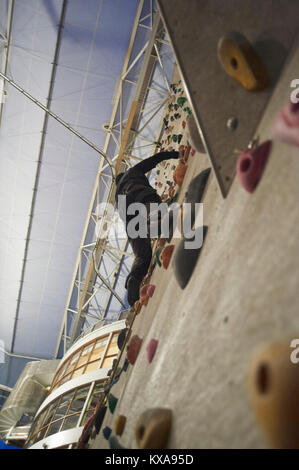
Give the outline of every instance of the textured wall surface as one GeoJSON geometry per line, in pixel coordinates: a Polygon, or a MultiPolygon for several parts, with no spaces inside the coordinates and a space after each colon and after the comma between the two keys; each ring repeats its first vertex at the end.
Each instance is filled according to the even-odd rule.
{"type": "MultiPolygon", "coordinates": [[[[275,142],[262,179],[254,194],[250,195],[234,180],[226,199],[222,198],[214,173],[211,173],[204,199],[204,224],[209,227],[203,249],[189,284],[182,292],[178,285],[171,265],[166,272],[156,267],[151,282],[157,286],[153,297],[134,322],[133,333],[143,338],[143,344],[135,365],[130,367],[111,391],[120,399],[114,414],[107,413],[103,426],[112,426],[119,413],[127,416],[127,423],[120,441],[126,447],[135,448],[134,427],[138,416],[146,409],[152,407],[167,407],[173,410],[173,425],[168,447],[173,448],[259,448],[269,446],[257,425],[248,399],[247,376],[249,363],[253,353],[266,343],[280,338],[299,338],[299,292],[298,288],[299,274],[299,186],[298,182],[299,166],[298,148],[275,142]],[[152,364],[147,363],[146,346],[151,337],[160,341],[152,364]]],[[[273,119],[280,108],[290,97],[290,83],[298,74],[299,47],[280,79],[257,130],[261,141],[270,138],[273,119]]],[[[207,156],[196,153],[191,159],[180,196],[181,201],[188,183],[201,170],[210,166],[207,156]]],[[[92,443],[92,447],[108,447],[101,432],[92,443]]]]}

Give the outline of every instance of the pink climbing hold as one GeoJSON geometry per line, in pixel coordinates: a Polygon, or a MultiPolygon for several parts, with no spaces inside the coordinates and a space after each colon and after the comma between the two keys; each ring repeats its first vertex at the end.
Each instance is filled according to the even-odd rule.
{"type": "Polygon", "coordinates": [[[147,295],[150,297],[152,297],[154,293],[155,289],[156,286],[154,285],[149,285],[147,291],[147,295]]]}
{"type": "Polygon", "coordinates": [[[147,346],[146,351],[147,349],[147,354],[148,362],[151,363],[155,354],[158,344],[158,342],[155,338],[151,339],[147,346]]]}
{"type": "Polygon", "coordinates": [[[264,142],[264,143],[257,147],[252,149],[247,149],[238,157],[237,164],[237,175],[239,179],[240,183],[247,192],[253,193],[258,183],[262,176],[268,157],[272,144],[272,140],[268,140],[264,142]]]}
{"type": "Polygon", "coordinates": [[[284,107],[276,117],[274,121],[272,132],[274,140],[279,140],[286,143],[297,146],[299,147],[299,102],[297,103],[289,103],[286,105],[284,107]]]}
{"type": "Polygon", "coordinates": [[[191,156],[193,156],[195,154],[196,150],[193,148],[192,147],[190,152],[191,156]]]}

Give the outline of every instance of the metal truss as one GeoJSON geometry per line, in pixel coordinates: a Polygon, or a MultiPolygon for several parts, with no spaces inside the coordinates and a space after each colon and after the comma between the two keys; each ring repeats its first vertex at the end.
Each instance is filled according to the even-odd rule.
{"type": "Polygon", "coordinates": [[[109,215],[109,207],[115,206],[115,189],[109,166],[113,165],[113,173],[117,174],[143,158],[133,155],[145,147],[148,153],[157,151],[157,146],[163,127],[162,119],[155,139],[151,140],[142,134],[165,105],[169,93],[170,87],[160,51],[162,45],[169,47],[169,54],[173,54],[169,43],[164,39],[165,33],[159,14],[154,8],[152,0],[140,0],[138,5],[129,43],[121,74],[114,96],[114,102],[109,124],[102,127],[107,132],[102,154],[109,157],[109,163],[105,158],[101,159],[83,232],[58,338],[54,357],[61,357],[75,340],[88,328],[111,313],[111,303],[117,299],[118,310],[125,309],[122,298],[118,294],[117,287],[123,268],[129,269],[127,265],[132,258],[127,236],[111,238],[116,220],[109,215]],[[163,90],[152,86],[152,76],[158,66],[165,81],[163,90]],[[135,51],[135,40],[140,29],[149,31],[140,47],[139,35],[139,52],[135,51]],[[131,96],[130,102],[124,106],[124,87],[126,87],[126,97],[131,96]],[[155,101],[147,102],[149,92],[155,101]],[[129,78],[134,74],[134,79],[129,78]]]}

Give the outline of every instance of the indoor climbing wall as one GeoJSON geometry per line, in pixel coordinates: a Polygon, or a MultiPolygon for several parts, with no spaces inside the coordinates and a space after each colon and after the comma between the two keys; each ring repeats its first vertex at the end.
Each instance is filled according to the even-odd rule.
{"type": "MultiPolygon", "coordinates": [[[[217,70],[216,84],[222,69],[228,81],[220,100],[210,101],[208,112],[204,102],[200,117],[214,114],[213,134],[202,122],[209,141],[213,145],[228,136],[223,111],[233,103],[240,112],[240,135],[232,130],[227,141],[228,154],[213,153],[213,158],[201,151],[200,138],[191,130],[194,111],[189,97],[197,91],[192,85],[198,83],[192,71],[186,75],[187,66],[177,65],[184,72],[182,77],[175,77],[164,115],[164,131],[160,148],[181,150],[181,159],[158,167],[156,186],[161,196],[168,201],[175,197],[180,205],[183,202],[203,202],[203,244],[200,249],[185,250],[182,239],[161,238],[154,243],[153,263],[140,291],[139,300],[127,320],[127,329],[119,342],[119,364],[111,371],[111,380],[89,444],[92,448],[299,448],[298,397],[299,396],[299,104],[290,101],[290,83],[298,75],[299,38],[294,39],[294,22],[291,17],[298,5],[290,1],[290,9],[282,14],[283,2],[264,1],[257,14],[263,19],[255,22],[256,9],[242,21],[243,10],[222,28],[226,14],[216,0],[210,8],[211,3],[190,0],[190,12],[195,4],[203,7],[195,22],[195,15],[179,14],[179,0],[173,0],[172,7],[181,21],[186,16],[194,28],[185,29],[180,22],[180,48],[186,37],[192,33],[195,46],[184,53],[198,74],[204,62],[203,52],[209,62],[202,71],[206,80],[207,96],[215,76],[213,61],[221,67],[218,52],[237,45],[238,54],[251,47],[259,32],[265,27],[267,8],[273,7],[272,22],[268,29],[270,38],[275,24],[277,36],[273,36],[272,54],[287,50],[287,58],[275,85],[263,97],[246,88],[244,83],[229,75],[221,68],[217,70]],[[214,14],[210,36],[214,48],[211,52],[205,42],[198,42],[194,32],[203,30],[198,26],[204,14],[214,14]],[[289,21],[289,32],[283,27],[278,15],[289,21]],[[243,37],[230,35],[230,28],[238,30],[243,37]],[[253,137],[260,137],[255,145],[249,145],[253,137]],[[240,96],[246,97],[243,108],[240,103],[240,96]],[[248,116],[248,130],[242,122],[248,116]],[[211,63],[212,78],[207,75],[211,63]],[[231,148],[239,150],[232,157],[231,148]],[[222,185],[228,175],[227,185],[222,185]],[[201,60],[195,60],[196,53],[201,60]]],[[[262,56],[257,68],[263,67],[271,78],[271,68],[262,56]]],[[[167,12],[167,22],[176,15],[167,12]]],[[[164,8],[170,2],[158,1],[164,8]]],[[[251,8],[246,1],[244,10],[251,8]]],[[[238,64],[243,56],[237,54],[238,64]]]]}
{"type": "Polygon", "coordinates": [[[179,165],[183,163],[187,163],[187,159],[195,154],[195,149],[191,147],[190,143],[188,139],[186,124],[192,113],[191,108],[187,100],[179,75],[176,67],[173,78],[174,83],[171,84],[171,91],[167,102],[163,119],[163,133],[160,142],[160,151],[168,151],[175,150],[180,152],[180,160],[173,159],[162,162],[157,166],[155,188],[163,201],[167,201],[172,200],[178,193],[180,187],[175,180],[177,174],[180,169],[175,173],[179,165]],[[190,149],[187,153],[186,150],[190,145],[190,149]]]}

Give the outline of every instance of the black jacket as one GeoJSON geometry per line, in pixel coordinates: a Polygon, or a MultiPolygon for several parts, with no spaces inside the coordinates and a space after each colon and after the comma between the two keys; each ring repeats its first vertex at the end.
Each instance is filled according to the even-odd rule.
{"type": "Polygon", "coordinates": [[[133,167],[127,170],[122,177],[118,182],[116,190],[116,202],[119,195],[128,195],[133,187],[137,185],[141,185],[145,187],[143,189],[150,188],[155,191],[150,184],[145,174],[154,168],[161,162],[165,160],[177,158],[179,157],[179,152],[175,151],[167,152],[161,152],[142,161],[133,167]]]}

